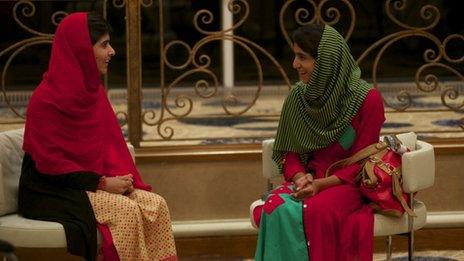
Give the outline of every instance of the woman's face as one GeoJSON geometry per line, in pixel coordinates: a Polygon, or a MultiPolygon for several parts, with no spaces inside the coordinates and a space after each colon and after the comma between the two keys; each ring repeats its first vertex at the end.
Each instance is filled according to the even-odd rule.
{"type": "Polygon", "coordinates": [[[309,54],[305,52],[295,43],[294,43],[293,47],[293,51],[295,55],[295,57],[293,63],[293,68],[298,71],[299,78],[302,82],[307,83],[309,82],[312,73],[315,67],[315,59],[309,54]]]}
{"type": "Polygon", "coordinates": [[[115,50],[111,47],[110,42],[110,38],[109,34],[105,34],[94,44],[93,48],[97,66],[99,71],[102,75],[107,73],[108,65],[111,59],[115,54],[115,50]]]}

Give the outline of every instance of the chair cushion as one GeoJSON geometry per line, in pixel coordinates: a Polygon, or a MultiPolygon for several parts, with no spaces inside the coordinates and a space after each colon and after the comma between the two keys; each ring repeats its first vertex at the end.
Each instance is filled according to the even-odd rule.
{"type": "MultiPolygon", "coordinates": [[[[408,232],[408,215],[406,214],[399,218],[386,216],[379,214],[375,214],[374,231],[374,236],[384,236],[404,233],[408,232]]],[[[414,219],[414,230],[417,230],[425,226],[426,222],[426,217],[427,213],[425,205],[421,202],[416,200],[414,206],[414,210],[417,215],[414,219]]]]}
{"type": "Polygon", "coordinates": [[[0,133],[0,206],[0,216],[3,215],[16,212],[17,210],[18,187],[22,160],[24,153],[22,150],[23,136],[24,129],[16,129],[18,130],[7,131],[0,133]]]}
{"type": "MultiPolygon", "coordinates": [[[[65,248],[67,244],[64,228],[60,223],[35,220],[25,218],[18,214],[10,214],[5,216],[0,217],[0,240],[6,240],[16,247],[37,248],[65,248]]],[[[100,246],[102,239],[100,233],[97,233],[97,241],[100,246]]]]}
{"type": "Polygon", "coordinates": [[[66,247],[66,238],[63,226],[59,223],[42,221],[27,219],[17,214],[11,214],[1,217],[0,218],[0,239],[9,241],[11,243],[16,247],[39,247],[62,248],[66,247]]]}

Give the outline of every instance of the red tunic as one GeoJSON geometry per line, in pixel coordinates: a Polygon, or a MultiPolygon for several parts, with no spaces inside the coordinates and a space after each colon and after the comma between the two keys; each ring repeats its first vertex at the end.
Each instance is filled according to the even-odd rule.
{"type": "MultiPolygon", "coordinates": [[[[354,180],[360,169],[358,163],[345,168],[339,169],[333,173],[344,183],[319,192],[315,196],[304,199],[303,216],[306,236],[310,250],[311,260],[373,260],[373,210],[365,204],[362,196],[354,180]]],[[[372,89],[368,94],[362,106],[351,122],[356,134],[354,142],[348,150],[344,149],[338,141],[323,149],[318,150],[312,153],[312,157],[307,166],[303,165],[298,154],[292,152],[286,153],[284,168],[283,168],[285,180],[289,183],[297,172],[311,172],[316,179],[325,177],[325,171],[332,163],[352,155],[370,144],[378,142],[382,124],[385,120],[383,102],[380,94],[376,89],[372,89]]]]}

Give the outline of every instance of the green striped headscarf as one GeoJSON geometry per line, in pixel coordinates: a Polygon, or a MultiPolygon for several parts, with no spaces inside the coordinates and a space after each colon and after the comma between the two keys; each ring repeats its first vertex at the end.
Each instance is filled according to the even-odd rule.
{"type": "Polygon", "coordinates": [[[348,127],[361,106],[371,86],[360,78],[361,72],[350,52],[349,48],[342,36],[334,29],[328,25],[325,25],[318,49],[318,54],[315,68],[308,83],[297,82],[290,92],[283,105],[274,145],[273,159],[281,170],[284,153],[290,151],[299,153],[303,161],[307,161],[308,153],[328,146],[340,138],[348,127]]]}

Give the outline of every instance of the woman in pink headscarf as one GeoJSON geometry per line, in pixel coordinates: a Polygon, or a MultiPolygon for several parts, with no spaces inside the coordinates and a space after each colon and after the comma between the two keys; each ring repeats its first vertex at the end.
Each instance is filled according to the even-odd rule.
{"type": "Polygon", "coordinates": [[[48,70],[31,98],[28,106],[23,148],[25,152],[19,190],[19,211],[28,218],[59,222],[64,226],[69,253],[83,257],[89,260],[101,259],[110,260],[177,260],[169,212],[166,203],[162,197],[150,192],[151,187],[143,182],[129,152],[118,123],[101,82],[101,75],[106,73],[108,65],[115,52],[110,43],[110,27],[102,17],[96,14],[74,13],[63,19],[56,31],[48,70]],[[97,242],[96,227],[101,232],[103,240],[101,250],[97,256],[97,242]]]}

